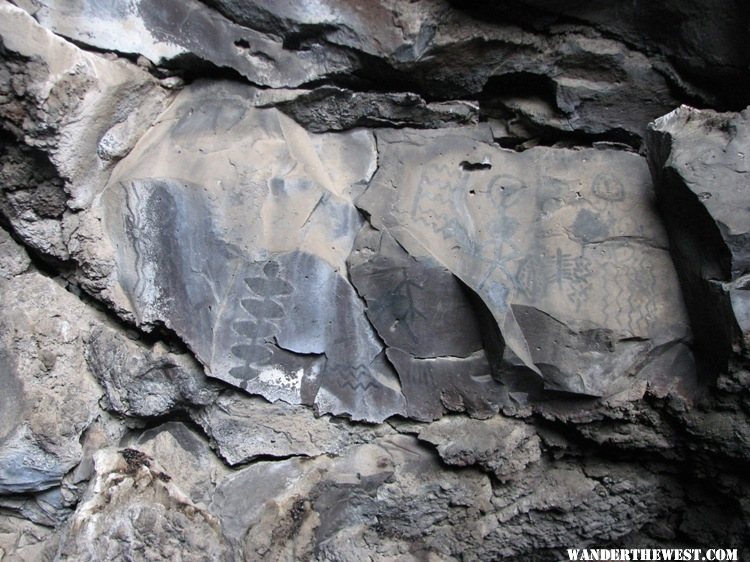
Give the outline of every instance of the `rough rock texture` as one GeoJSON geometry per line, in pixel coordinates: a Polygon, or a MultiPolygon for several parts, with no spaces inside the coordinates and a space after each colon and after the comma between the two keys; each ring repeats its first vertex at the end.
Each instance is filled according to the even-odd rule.
{"type": "Polygon", "coordinates": [[[750,155],[748,8],[737,0],[634,2],[475,2],[371,0],[174,0],[100,1],[0,0],[0,560],[284,560],[357,561],[562,560],[568,547],[734,548],[740,560],[750,555],[750,224],[746,162],[750,155]]]}
{"type": "Polygon", "coordinates": [[[750,295],[747,291],[750,271],[750,211],[746,204],[750,186],[747,175],[750,170],[746,159],[750,157],[750,113],[718,114],[712,111],[699,111],[683,106],[654,122],[650,130],[650,161],[656,180],[657,190],[672,237],[673,252],[696,329],[697,342],[709,362],[705,369],[709,372],[726,369],[733,347],[747,355],[750,333],[750,295]]]}
{"type": "Polygon", "coordinates": [[[2,444],[0,470],[0,493],[9,494],[43,491],[60,484],[63,477],[80,462],[82,454],[80,436],[95,417],[99,389],[85,365],[83,350],[87,329],[85,306],[53,281],[32,271],[2,282],[0,324],[1,328],[0,359],[2,363],[2,444]],[[34,302],[35,306],[25,306],[26,302],[34,302]]]}
{"type": "MultiPolygon", "coordinates": [[[[585,22],[601,32],[647,51],[658,53],[673,63],[676,70],[721,103],[731,103],[743,107],[747,104],[746,91],[748,84],[747,67],[750,62],[750,50],[747,45],[747,33],[750,20],[750,8],[740,0],[672,0],[646,4],[618,1],[595,0],[584,2],[571,2],[560,0],[522,0],[518,2],[501,1],[486,3],[471,0],[461,3],[463,8],[470,7],[478,17],[496,17],[502,20],[510,19],[532,25],[536,28],[553,29],[558,25],[585,22]]],[[[659,58],[655,57],[662,72],[666,71],[659,58]]]]}

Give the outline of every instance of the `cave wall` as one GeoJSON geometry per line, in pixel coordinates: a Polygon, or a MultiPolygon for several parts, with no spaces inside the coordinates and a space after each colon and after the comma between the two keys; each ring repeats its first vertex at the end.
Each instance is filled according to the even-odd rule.
{"type": "Polygon", "coordinates": [[[491,2],[325,0],[320,2],[139,0],[129,2],[0,0],[0,560],[559,560],[569,547],[734,547],[750,544],[750,281],[750,109],[750,15],[742,2],[674,0],[655,7],[628,2],[491,2]]]}

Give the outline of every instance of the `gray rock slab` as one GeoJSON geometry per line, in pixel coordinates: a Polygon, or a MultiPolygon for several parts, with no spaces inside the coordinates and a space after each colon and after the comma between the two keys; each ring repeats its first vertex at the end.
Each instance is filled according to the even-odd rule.
{"type": "Polygon", "coordinates": [[[478,315],[467,291],[450,271],[430,257],[412,258],[388,232],[365,227],[360,232],[349,260],[349,271],[353,284],[366,302],[368,318],[387,347],[386,355],[398,374],[407,405],[407,414],[415,419],[428,420],[439,418],[446,411],[466,411],[473,415],[487,416],[494,414],[507,398],[507,390],[492,379],[490,364],[485,352],[478,315]]]}
{"type": "MultiPolygon", "coordinates": [[[[484,110],[502,109],[530,122],[542,136],[547,130],[566,131],[577,130],[596,135],[605,133],[636,145],[645,131],[645,123],[676,104],[665,74],[671,77],[677,74],[667,61],[657,67],[644,55],[627,47],[630,43],[605,39],[591,29],[574,28],[559,32],[554,28],[546,34],[537,32],[546,20],[537,19],[522,28],[510,22],[513,11],[501,11],[501,17],[491,18],[492,6],[481,5],[489,15],[472,13],[453,3],[439,1],[414,4],[390,0],[356,3],[339,0],[323,0],[313,6],[268,0],[250,3],[231,0],[210,0],[209,4],[235,22],[282,37],[291,48],[314,49],[322,44],[333,50],[343,48],[358,55],[359,74],[368,88],[379,88],[382,75],[434,99],[472,99],[481,95],[484,110]]],[[[343,121],[357,113],[357,100],[353,99],[339,111],[343,121]]],[[[633,9],[620,8],[620,12],[632,15],[633,9]]],[[[599,19],[608,13],[599,5],[599,19]]],[[[729,18],[712,15],[710,21],[729,18]]],[[[598,11],[576,9],[587,14],[598,11]]]]}
{"type": "Polygon", "coordinates": [[[438,102],[428,103],[418,95],[411,93],[392,93],[358,92],[340,88],[324,86],[300,95],[294,99],[276,104],[279,109],[312,132],[320,132],[345,130],[357,127],[393,127],[406,126],[418,128],[438,128],[477,123],[479,118],[479,104],[464,102],[438,102]]]}
{"type": "Polygon", "coordinates": [[[407,58],[416,56],[433,34],[437,16],[446,7],[441,4],[424,6],[420,9],[391,0],[362,3],[342,2],[338,0],[326,0],[313,6],[289,2],[275,2],[271,0],[260,0],[252,3],[240,2],[233,0],[208,0],[206,4],[213,6],[228,18],[241,24],[283,37],[289,45],[299,44],[303,46],[324,40],[326,43],[359,50],[372,55],[407,58]]]}
{"type": "Polygon", "coordinates": [[[601,0],[582,3],[542,0],[524,0],[520,2],[498,2],[488,7],[491,15],[493,7],[497,10],[494,15],[503,21],[508,19],[507,8],[513,8],[516,21],[529,21],[538,16],[537,10],[543,10],[548,14],[555,14],[546,20],[552,27],[557,23],[555,15],[571,18],[594,26],[630,44],[642,45],[669,57],[686,80],[693,80],[704,87],[711,81],[722,85],[714,88],[722,99],[741,99],[741,94],[723,85],[735,85],[735,90],[744,90],[736,85],[746,82],[746,69],[750,59],[746,47],[747,17],[743,16],[739,5],[731,0],[711,0],[699,2],[667,1],[658,5],[638,6],[625,2],[615,4],[601,0]],[[679,26],[667,36],[660,31],[672,25],[680,21],[679,26]]]}
{"type": "Polygon", "coordinates": [[[750,190],[748,179],[750,151],[750,116],[747,111],[740,113],[720,113],[683,106],[653,122],[648,135],[650,165],[672,243],[672,250],[696,334],[698,349],[704,371],[714,373],[725,368],[732,345],[743,345],[748,332],[747,311],[747,275],[750,271],[750,213],[746,204],[750,190]]]}
{"type": "Polygon", "coordinates": [[[53,488],[33,495],[20,495],[0,496],[0,508],[6,513],[11,513],[21,518],[28,520],[33,523],[50,527],[56,527],[64,523],[74,510],[68,504],[59,488],[53,488]]]}
{"type": "Polygon", "coordinates": [[[482,337],[474,308],[467,292],[456,277],[437,261],[428,257],[417,259],[409,255],[388,232],[365,227],[360,231],[348,262],[352,282],[367,304],[367,315],[380,336],[388,347],[395,347],[416,357],[424,359],[444,356],[467,357],[483,348],[482,337]]]}
{"type": "Polygon", "coordinates": [[[264,514],[269,510],[276,513],[276,506],[287,507],[309,489],[311,484],[305,477],[317,480],[314,471],[312,476],[306,474],[308,469],[313,469],[317,466],[325,467],[331,462],[326,459],[314,459],[308,462],[295,458],[276,462],[258,462],[235,473],[224,479],[216,489],[210,509],[221,521],[227,537],[241,550],[241,546],[249,529],[257,526],[264,514]]]}
{"type": "Polygon", "coordinates": [[[149,348],[130,339],[114,328],[100,325],[92,331],[84,351],[88,366],[105,392],[107,409],[122,415],[136,417],[153,417],[167,415],[179,409],[210,404],[216,399],[220,390],[219,385],[207,378],[200,366],[189,355],[169,353],[163,344],[157,344],[149,348]]]}
{"type": "Polygon", "coordinates": [[[209,86],[205,83],[186,89],[118,168],[86,223],[104,222],[97,234],[102,243],[93,256],[115,254],[116,272],[110,279],[109,298],[145,329],[162,324],[175,331],[205,366],[208,374],[266,399],[315,406],[319,413],[335,413],[375,422],[404,411],[404,399],[394,370],[384,359],[382,346],[364,313],[364,305],[346,277],[346,261],[363,220],[352,202],[374,172],[376,156],[372,134],[359,130],[332,135],[311,135],[277,110],[252,108],[253,88],[227,83],[209,86]]]}
{"type": "Polygon", "coordinates": [[[497,148],[469,132],[422,132],[406,130],[377,132],[381,160],[392,164],[381,166],[367,190],[356,202],[370,217],[374,228],[388,232],[414,259],[435,259],[479,296],[490,312],[501,335],[496,373],[514,389],[520,379],[531,381],[540,376],[548,389],[598,396],[619,392],[629,385],[630,374],[643,366],[652,350],[669,343],[689,339],[690,331],[665,233],[656,212],[646,160],[634,154],[609,150],[572,150],[537,148],[518,153],[497,148]]]}
{"type": "Polygon", "coordinates": [[[430,450],[419,444],[414,437],[397,435],[376,439],[369,443],[350,447],[334,458],[325,456],[307,460],[291,459],[278,462],[260,462],[239,471],[223,481],[217,489],[211,509],[221,519],[227,534],[245,558],[266,557],[270,559],[303,559],[316,553],[320,559],[356,559],[365,552],[375,557],[380,549],[387,549],[383,555],[389,560],[399,553],[400,540],[405,545],[417,535],[416,524],[423,530],[433,523],[447,522],[449,510],[456,509],[454,522],[476,521],[482,509],[489,507],[491,492],[488,477],[471,468],[459,473],[446,473],[430,450]],[[396,529],[411,529],[415,536],[399,536],[389,532],[396,529]]]}
{"type": "Polygon", "coordinates": [[[445,412],[465,412],[472,416],[484,418],[496,414],[500,408],[509,402],[509,388],[493,377],[489,361],[483,350],[467,357],[417,358],[397,348],[389,348],[386,352],[388,358],[395,367],[400,379],[407,405],[406,410],[408,416],[418,420],[429,421],[440,418],[445,412]]]}
{"type": "Polygon", "coordinates": [[[50,279],[34,271],[0,282],[0,380],[3,390],[0,396],[0,403],[3,413],[0,429],[0,494],[34,493],[59,485],[64,475],[82,459],[81,436],[97,415],[101,393],[83,358],[83,347],[92,319],[81,302],[50,279]]]}
{"type": "MultiPolygon", "coordinates": [[[[579,29],[550,35],[525,30],[504,20],[500,23],[476,18],[442,1],[418,4],[381,0],[365,3],[324,0],[312,7],[294,3],[179,0],[139,0],[126,6],[106,5],[90,0],[70,6],[53,0],[35,1],[20,2],[45,26],[64,36],[106,50],[144,55],[152,61],[189,67],[204,61],[239,72],[255,84],[275,88],[304,86],[329,78],[353,77],[363,90],[378,88],[384,77],[432,100],[474,99],[479,96],[543,129],[611,136],[638,145],[646,123],[677,104],[666,77],[677,74],[667,61],[656,68],[644,54],[626,47],[626,43],[604,38],[592,30],[579,29]],[[519,88],[527,95],[515,95],[519,88]]],[[[298,110],[299,118],[318,130],[351,122],[377,122],[380,112],[404,115],[402,123],[431,121],[435,125],[456,119],[449,107],[410,108],[383,101],[384,97],[369,96],[373,103],[362,105],[355,97],[348,101],[337,118],[323,118],[331,106],[340,106],[334,93],[318,103],[319,111],[298,110]]],[[[454,104],[457,115],[467,115],[464,107],[454,104]]],[[[390,94],[391,100],[398,100],[400,94],[390,94]]]]}
{"type": "Polygon", "coordinates": [[[286,48],[281,40],[250,28],[236,24],[197,0],[139,0],[125,5],[114,2],[102,4],[93,0],[68,4],[51,1],[35,3],[27,7],[41,24],[60,35],[101,49],[142,55],[154,63],[164,65],[180,64],[180,59],[195,59],[207,61],[218,67],[232,68],[256,84],[275,88],[292,87],[326,77],[330,73],[345,71],[353,67],[349,58],[344,52],[325,50],[320,46],[304,52],[295,52],[286,48]]]}
{"type": "Polygon", "coordinates": [[[238,392],[225,394],[212,405],[197,411],[192,416],[210,438],[218,453],[229,465],[245,464],[259,458],[299,456],[313,457],[324,454],[335,454],[347,444],[372,438],[379,431],[357,426],[346,429],[332,422],[330,417],[315,417],[310,408],[294,406],[281,402],[269,403],[261,398],[248,396],[238,392]]]}

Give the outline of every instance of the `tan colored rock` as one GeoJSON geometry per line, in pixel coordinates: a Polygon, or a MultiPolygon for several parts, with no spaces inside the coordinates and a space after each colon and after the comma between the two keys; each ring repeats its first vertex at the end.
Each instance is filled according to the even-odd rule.
{"type": "Polygon", "coordinates": [[[23,519],[7,515],[0,515],[0,561],[37,562],[48,562],[53,561],[57,544],[57,539],[53,529],[32,523],[23,519]]]}
{"type": "Polygon", "coordinates": [[[166,560],[175,559],[187,561],[230,560],[218,520],[202,508],[192,502],[157,461],[137,449],[127,448],[122,450],[102,449],[94,456],[96,473],[86,497],[70,520],[62,536],[57,560],[88,561],[125,558],[139,551],[144,559],[166,560]]]}
{"type": "Polygon", "coordinates": [[[191,429],[187,425],[177,422],[168,422],[143,433],[128,446],[143,452],[156,460],[170,477],[172,482],[187,494],[191,501],[203,507],[209,504],[216,485],[229,475],[230,471],[222,461],[214,454],[205,438],[191,429]]]}

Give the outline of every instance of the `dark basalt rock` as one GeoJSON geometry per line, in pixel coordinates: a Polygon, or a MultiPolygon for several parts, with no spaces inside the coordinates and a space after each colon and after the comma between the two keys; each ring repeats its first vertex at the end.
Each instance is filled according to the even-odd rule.
{"type": "Polygon", "coordinates": [[[700,111],[684,106],[652,123],[649,135],[649,160],[672,244],[673,254],[696,334],[696,343],[705,376],[712,378],[719,372],[726,370],[732,350],[737,346],[747,352],[749,302],[747,275],[750,271],[750,254],[747,249],[750,238],[750,214],[746,204],[750,188],[747,178],[750,153],[750,135],[748,131],[748,114],[718,114],[712,111],[700,111]]]}
{"type": "Polygon", "coordinates": [[[359,92],[333,87],[321,87],[286,102],[276,103],[278,108],[310,131],[319,132],[345,130],[357,127],[397,127],[404,126],[420,128],[435,128],[463,125],[479,122],[479,105],[466,102],[441,102],[427,103],[419,96],[409,93],[381,93],[359,92]]]}
{"type": "Polygon", "coordinates": [[[740,109],[748,98],[747,7],[738,0],[668,0],[663,3],[537,0],[455,3],[444,0],[157,0],[105,1],[16,0],[0,3],[0,560],[326,560],[559,560],[572,548],[733,548],[745,560],[750,537],[750,220],[747,202],[750,114],[682,108],[654,122],[644,145],[647,124],[682,103],[740,109]]]}
{"type": "MultiPolygon", "coordinates": [[[[588,135],[603,135],[638,146],[646,123],[680,103],[667,77],[677,72],[665,61],[658,70],[644,54],[589,30],[576,29],[548,36],[502,22],[479,21],[440,0],[421,2],[417,6],[402,2],[355,2],[328,0],[313,7],[297,3],[211,1],[217,12],[196,0],[159,2],[142,0],[130,4],[127,9],[100,9],[97,3],[89,1],[68,9],[51,0],[43,1],[33,14],[46,26],[63,35],[98,48],[143,55],[158,64],[170,64],[194,73],[198,60],[235,71],[259,86],[292,88],[332,80],[364,90],[383,90],[383,82],[396,85],[395,90],[416,92],[429,101],[481,98],[488,114],[509,113],[544,129],[588,135]]],[[[330,106],[337,107],[342,94],[330,91],[326,100],[315,99],[309,108],[292,110],[313,130],[370,124],[381,119],[412,125],[456,120],[440,106],[414,107],[408,116],[398,94],[378,97],[365,93],[336,118],[319,115],[330,106]],[[359,106],[361,100],[374,102],[370,107],[359,106]]],[[[462,118],[471,117],[461,108],[462,118]]]]}
{"type": "Polygon", "coordinates": [[[406,414],[416,419],[429,420],[438,418],[446,411],[463,411],[485,417],[493,414],[508,401],[507,389],[492,378],[490,364],[486,355],[475,311],[468,294],[460,282],[450,272],[429,256],[416,260],[386,232],[381,232],[365,227],[358,236],[349,262],[350,275],[355,286],[367,303],[367,316],[386,345],[386,354],[398,373],[407,405],[406,414]]]}
{"type": "MultiPolygon", "coordinates": [[[[747,68],[750,63],[750,50],[747,43],[747,35],[750,24],[750,8],[742,0],[671,0],[655,3],[635,3],[624,0],[567,1],[563,0],[534,0],[481,2],[470,0],[451,3],[462,9],[469,9],[481,19],[495,18],[499,21],[516,21],[553,32],[555,28],[584,23],[643,51],[659,53],[672,62],[685,81],[695,83],[699,89],[691,93],[707,95],[719,103],[743,107],[749,102],[747,68]]],[[[591,67],[593,61],[585,61],[585,65],[591,67]]]]}

